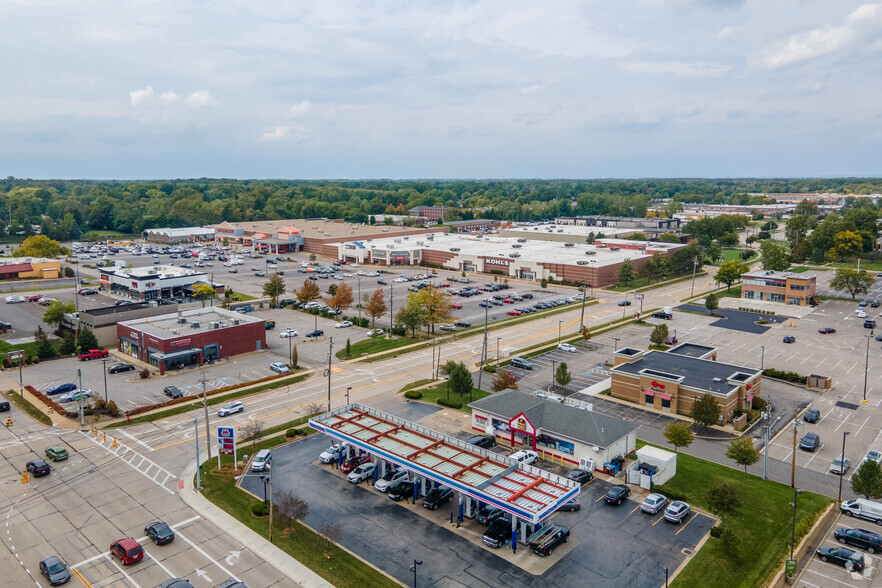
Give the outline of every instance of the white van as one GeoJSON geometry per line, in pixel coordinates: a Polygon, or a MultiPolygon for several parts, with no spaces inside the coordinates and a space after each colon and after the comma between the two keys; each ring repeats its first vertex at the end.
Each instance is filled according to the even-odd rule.
{"type": "Polygon", "coordinates": [[[878,525],[882,526],[882,504],[865,499],[861,498],[844,501],[841,505],[841,510],[846,516],[859,518],[874,522],[878,525]]]}
{"type": "Polygon", "coordinates": [[[271,467],[272,456],[270,450],[266,449],[262,449],[257,453],[252,462],[251,471],[256,472],[265,471],[271,467]]]}

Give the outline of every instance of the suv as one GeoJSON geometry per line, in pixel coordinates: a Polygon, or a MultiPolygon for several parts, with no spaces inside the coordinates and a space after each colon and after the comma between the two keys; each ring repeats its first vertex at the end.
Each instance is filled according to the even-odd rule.
{"type": "Polygon", "coordinates": [[[652,313],[651,317],[656,318],[668,320],[672,320],[673,316],[671,313],[669,313],[662,311],[659,311],[652,313]]]}
{"type": "Polygon", "coordinates": [[[802,438],[799,444],[799,448],[807,451],[814,452],[819,448],[820,444],[820,439],[818,434],[813,432],[809,432],[802,438]]]}
{"type": "Polygon", "coordinates": [[[183,397],[183,391],[179,388],[175,386],[166,386],[164,389],[164,394],[174,399],[183,397]]]}
{"type": "Polygon", "coordinates": [[[140,544],[135,540],[131,538],[124,538],[115,542],[110,545],[110,553],[120,559],[123,564],[127,565],[135,563],[143,559],[144,552],[140,544]]]}
{"type": "Polygon", "coordinates": [[[402,479],[390,485],[387,493],[390,499],[394,501],[399,501],[404,500],[413,496],[414,487],[414,483],[407,479],[402,479]]]}
{"type": "Polygon", "coordinates": [[[272,458],[271,451],[267,449],[262,449],[255,456],[251,465],[251,471],[254,472],[264,471],[271,467],[272,458]]]}
{"type": "Polygon", "coordinates": [[[482,540],[487,545],[496,548],[502,547],[506,541],[511,539],[512,531],[511,515],[507,513],[496,518],[490,522],[487,529],[483,535],[482,540]]]}
{"type": "Polygon", "coordinates": [[[862,327],[866,328],[875,329],[876,327],[876,321],[871,319],[869,320],[865,320],[862,327]]]}
{"type": "Polygon", "coordinates": [[[352,483],[358,484],[372,477],[376,468],[376,464],[370,462],[366,462],[354,468],[347,476],[347,480],[352,483]]]}
{"type": "Polygon", "coordinates": [[[481,524],[486,526],[488,525],[498,518],[506,516],[507,513],[501,509],[490,505],[486,505],[476,512],[475,520],[481,524]]]}
{"type": "Polygon", "coordinates": [[[46,457],[54,462],[61,461],[68,459],[68,452],[64,447],[59,445],[60,446],[53,446],[46,449],[45,452],[46,457]]]}
{"type": "Polygon", "coordinates": [[[510,366],[515,367],[527,370],[532,370],[533,364],[529,361],[523,358],[517,357],[511,359],[510,366]]]}
{"type": "Polygon", "coordinates": [[[810,423],[817,423],[820,418],[820,412],[818,409],[810,408],[803,413],[803,421],[810,423]]]}
{"type": "Polygon", "coordinates": [[[430,510],[435,510],[445,503],[453,499],[453,491],[449,488],[445,486],[437,486],[427,493],[422,503],[424,507],[430,510]]]}
{"type": "Polygon", "coordinates": [[[848,544],[863,548],[872,554],[878,551],[882,551],[882,535],[877,533],[858,528],[843,528],[841,527],[836,529],[834,536],[836,540],[843,544],[848,544]]]}
{"type": "Polygon", "coordinates": [[[41,459],[38,459],[27,462],[26,466],[26,470],[31,473],[35,477],[39,477],[47,475],[51,472],[51,468],[47,462],[41,459]]]}
{"type": "Polygon", "coordinates": [[[390,469],[374,483],[374,487],[381,492],[387,492],[392,485],[402,480],[407,481],[408,475],[407,470],[390,469]]]}
{"type": "Polygon", "coordinates": [[[492,448],[496,443],[494,437],[490,435],[485,435],[481,436],[476,436],[469,439],[467,443],[481,448],[488,449],[492,448]]]}

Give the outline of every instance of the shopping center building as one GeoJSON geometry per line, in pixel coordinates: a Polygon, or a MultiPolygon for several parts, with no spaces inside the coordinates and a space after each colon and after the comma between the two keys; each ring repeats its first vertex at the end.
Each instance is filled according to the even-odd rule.
{"type": "Polygon", "coordinates": [[[741,287],[743,299],[771,302],[790,305],[806,306],[816,301],[816,276],[808,273],[797,273],[767,270],[760,269],[741,274],[742,282],[741,287]]]}
{"type": "Polygon", "coordinates": [[[99,280],[102,289],[109,290],[111,294],[125,297],[138,301],[149,301],[161,299],[185,299],[193,293],[193,286],[198,284],[212,285],[217,293],[222,293],[224,288],[219,284],[213,284],[206,272],[169,265],[158,265],[133,268],[102,268],[99,280]]]}

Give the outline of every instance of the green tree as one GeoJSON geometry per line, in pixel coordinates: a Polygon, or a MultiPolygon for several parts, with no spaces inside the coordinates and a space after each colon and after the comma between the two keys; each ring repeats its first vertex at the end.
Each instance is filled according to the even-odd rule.
{"type": "Polygon", "coordinates": [[[665,254],[656,252],[652,256],[652,257],[645,261],[643,268],[650,280],[655,277],[664,277],[670,271],[670,258],[665,254]]]}
{"type": "Polygon", "coordinates": [[[620,265],[617,271],[617,279],[620,284],[628,285],[637,278],[637,273],[634,265],[630,259],[625,259],[620,265]]]}
{"type": "Polygon", "coordinates": [[[654,326],[654,327],[650,335],[650,340],[654,346],[662,346],[666,341],[669,335],[669,331],[666,324],[658,324],[654,326]]]}
{"type": "Polygon", "coordinates": [[[451,390],[462,398],[466,393],[471,394],[471,390],[473,386],[472,377],[465,365],[461,362],[459,362],[452,371],[449,376],[449,383],[451,390]]]}
{"type": "Polygon", "coordinates": [[[215,290],[212,286],[205,284],[193,284],[193,297],[199,299],[202,303],[202,307],[205,308],[205,301],[208,299],[213,299],[215,296],[215,290]]]}
{"type": "Polygon", "coordinates": [[[739,243],[739,238],[737,234],[733,232],[729,232],[722,235],[717,239],[721,247],[728,248],[732,248],[736,247],[739,243]]]}
{"type": "Polygon", "coordinates": [[[347,357],[351,355],[351,343],[350,338],[347,338],[345,348],[345,353],[347,357]]]}
{"type": "Polygon", "coordinates": [[[277,306],[279,297],[286,292],[286,285],[282,277],[277,273],[273,273],[266,282],[263,287],[263,295],[270,298],[272,308],[277,306]]]}
{"type": "Polygon", "coordinates": [[[863,241],[861,237],[857,232],[846,230],[835,234],[833,237],[833,244],[828,253],[831,257],[835,258],[841,261],[846,258],[857,257],[863,252],[863,241]]]}
{"type": "Polygon", "coordinates": [[[548,283],[547,279],[543,277],[541,280],[540,285],[540,287],[544,289],[547,288],[548,284],[548,283]]]}
{"type": "Polygon", "coordinates": [[[708,259],[710,260],[711,264],[716,265],[722,257],[722,250],[718,242],[713,242],[707,247],[705,252],[708,259]]]}
{"type": "Polygon", "coordinates": [[[803,238],[791,249],[790,256],[790,260],[793,262],[800,263],[809,258],[812,253],[811,243],[809,239],[803,238]]]}
{"type": "Polygon", "coordinates": [[[727,291],[731,289],[731,285],[735,282],[741,279],[741,275],[749,271],[749,266],[745,263],[735,260],[731,260],[721,264],[715,276],[715,281],[727,284],[727,291]]]}
{"type": "Polygon", "coordinates": [[[395,319],[396,324],[404,325],[405,328],[410,330],[413,336],[416,337],[416,331],[427,323],[427,318],[425,313],[425,309],[417,297],[414,292],[409,292],[407,298],[406,304],[401,307],[396,314],[395,319]]]}
{"type": "Polygon", "coordinates": [[[572,381],[572,376],[569,370],[566,362],[561,362],[557,367],[555,373],[555,380],[560,387],[563,388],[572,381]]]}
{"type": "Polygon", "coordinates": [[[69,266],[65,266],[64,269],[64,276],[68,278],[70,278],[75,277],[75,273],[73,269],[69,266]]]}
{"type": "Polygon", "coordinates": [[[47,324],[53,326],[57,329],[62,321],[63,315],[78,312],[74,302],[66,302],[54,301],[49,304],[45,313],[44,313],[42,321],[47,324]]]}
{"type": "Polygon", "coordinates": [[[784,247],[770,240],[771,241],[765,241],[761,244],[760,248],[762,255],[762,261],[763,269],[777,271],[786,271],[790,266],[790,261],[784,247]]]}
{"type": "Polygon", "coordinates": [[[665,218],[673,218],[676,213],[683,211],[683,206],[681,202],[677,200],[672,199],[659,210],[665,218]]]}
{"type": "Polygon", "coordinates": [[[673,233],[663,233],[659,238],[660,242],[667,243],[680,243],[681,241],[679,236],[673,233]]]}
{"type": "Polygon", "coordinates": [[[816,218],[819,214],[819,209],[818,205],[814,202],[810,200],[802,199],[797,205],[795,209],[795,215],[801,215],[807,217],[815,216],[816,218]]]}
{"type": "Polygon", "coordinates": [[[694,435],[688,423],[681,421],[672,421],[667,426],[664,432],[664,435],[669,444],[675,448],[675,454],[679,447],[687,447],[694,441],[694,435]]]}
{"type": "Polygon", "coordinates": [[[751,436],[743,436],[735,438],[731,441],[725,455],[734,461],[738,464],[743,466],[745,474],[748,466],[752,465],[758,461],[760,457],[759,451],[754,446],[751,436]]]}
{"type": "Polygon", "coordinates": [[[863,270],[859,271],[851,268],[837,268],[834,277],[830,283],[830,287],[835,290],[846,291],[851,295],[854,301],[857,294],[866,294],[876,281],[874,277],[868,272],[863,270]]]}
{"type": "Polygon", "coordinates": [[[737,488],[733,485],[725,482],[715,486],[707,491],[707,500],[710,510],[718,515],[731,514],[736,514],[742,504],[737,492],[737,488]]]}
{"type": "Polygon", "coordinates": [[[58,242],[44,235],[35,235],[25,239],[21,246],[13,251],[13,256],[20,257],[51,258],[55,258],[62,255],[67,255],[71,252],[58,242]]]}
{"type": "Polygon", "coordinates": [[[491,385],[492,392],[499,392],[506,389],[518,390],[518,379],[510,370],[500,370],[496,375],[491,385]]]}
{"type": "Polygon", "coordinates": [[[76,348],[78,353],[82,353],[91,349],[98,348],[98,342],[93,332],[89,329],[81,328],[76,339],[76,348]]]}
{"type": "Polygon", "coordinates": [[[857,494],[863,496],[868,500],[882,498],[882,466],[877,462],[873,460],[867,460],[860,466],[851,478],[851,486],[853,491],[857,494]]]}
{"type": "Polygon", "coordinates": [[[719,306],[719,300],[717,295],[713,293],[709,293],[705,298],[705,307],[712,315],[714,310],[716,310],[719,306]]]}
{"type": "Polygon", "coordinates": [[[430,286],[419,290],[414,297],[422,309],[428,334],[430,335],[434,333],[434,325],[451,321],[452,315],[452,310],[450,306],[450,296],[440,289],[430,286]]]}
{"type": "Polygon", "coordinates": [[[40,359],[44,359],[56,356],[55,347],[41,326],[38,326],[34,334],[36,346],[37,354],[40,359]]]}
{"type": "Polygon", "coordinates": [[[59,349],[59,353],[63,355],[70,355],[76,352],[76,344],[74,332],[66,329],[62,335],[59,349]]]}
{"type": "Polygon", "coordinates": [[[720,406],[714,397],[709,394],[705,394],[694,402],[690,415],[691,418],[697,423],[707,427],[718,423],[721,412],[720,406]]]}
{"type": "Polygon", "coordinates": [[[787,221],[785,231],[785,236],[792,248],[806,237],[808,229],[808,222],[805,216],[801,215],[796,215],[787,221]]]}
{"type": "Polygon", "coordinates": [[[315,263],[317,259],[317,255],[313,253],[312,252],[309,256],[309,261],[314,264],[315,263]]]}

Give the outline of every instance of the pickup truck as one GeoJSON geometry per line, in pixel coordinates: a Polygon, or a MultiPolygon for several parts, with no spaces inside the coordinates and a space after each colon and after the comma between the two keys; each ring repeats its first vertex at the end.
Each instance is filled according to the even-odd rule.
{"type": "Polygon", "coordinates": [[[88,351],[78,354],[77,357],[81,360],[88,360],[104,358],[109,356],[109,352],[107,350],[99,349],[92,349],[88,351]]]}
{"type": "Polygon", "coordinates": [[[566,542],[570,534],[569,529],[561,525],[552,525],[542,529],[529,538],[529,546],[531,550],[541,556],[546,556],[551,554],[554,548],[562,543],[566,542]]]}

